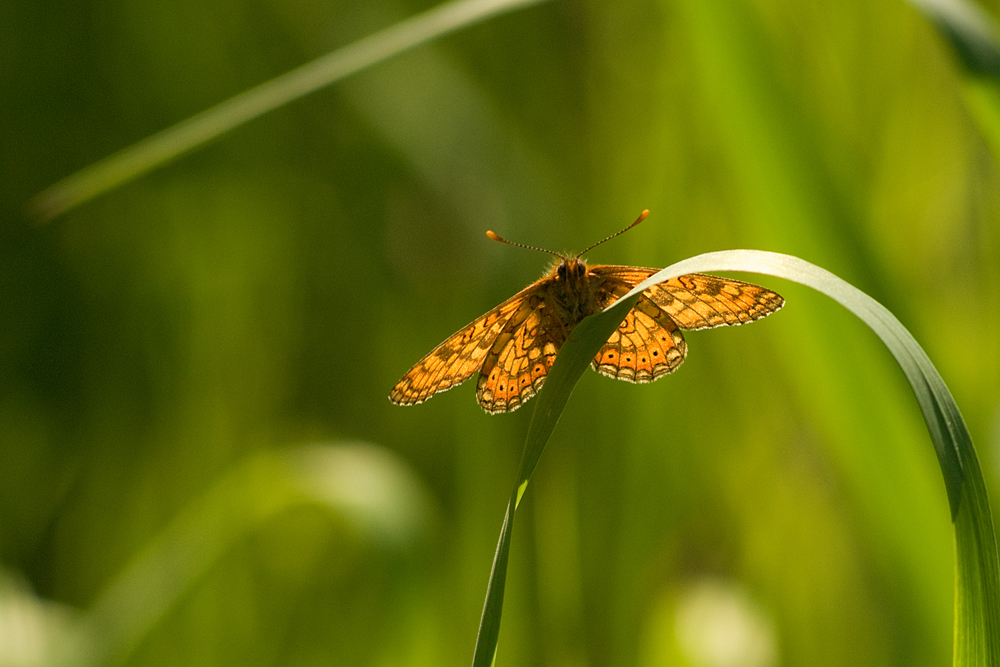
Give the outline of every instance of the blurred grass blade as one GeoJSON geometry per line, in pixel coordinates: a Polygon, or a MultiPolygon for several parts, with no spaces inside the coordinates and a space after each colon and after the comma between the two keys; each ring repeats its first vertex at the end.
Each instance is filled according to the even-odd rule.
{"type": "Polygon", "coordinates": [[[966,74],[964,94],[966,102],[992,148],[995,157],[1000,157],[1000,40],[996,22],[976,4],[967,0],[909,0],[938,30],[954,49],[966,74]]]}
{"type": "Polygon", "coordinates": [[[956,51],[963,65],[970,74],[1000,78],[1000,50],[998,46],[996,26],[990,17],[975,3],[964,0],[909,0],[909,2],[925,15],[948,40],[956,51]]]}
{"type": "Polygon", "coordinates": [[[313,504],[325,507],[352,524],[375,543],[392,547],[412,544],[426,529],[430,512],[429,496],[413,473],[386,449],[363,443],[341,443],[333,445],[304,446],[257,456],[236,467],[169,524],[107,587],[86,613],[78,627],[78,641],[68,642],[59,664],[81,667],[122,665],[166,614],[234,544],[280,513],[298,505],[313,504]]]}
{"type": "Polygon", "coordinates": [[[516,485],[510,500],[489,586],[473,666],[490,666],[495,655],[514,508],[571,392],[587,366],[644,289],[675,276],[698,272],[736,271],[766,274],[794,281],[824,293],[854,313],[878,335],[899,363],[918,401],[933,442],[944,479],[956,532],[956,589],[954,665],[964,667],[970,665],[1000,665],[1000,565],[988,497],[973,444],[954,399],[926,354],[901,323],[881,304],[824,269],[792,256],[749,250],[737,250],[704,254],[675,264],[649,278],[602,313],[583,320],[560,351],[534,412],[516,485]]]}
{"type": "Polygon", "coordinates": [[[225,101],[95,163],[54,184],[33,198],[28,206],[29,215],[40,221],[46,222],[87,201],[138,177],[208,142],[248,121],[416,46],[499,14],[538,3],[544,0],[453,0],[419,14],[321,57],[225,101]]]}

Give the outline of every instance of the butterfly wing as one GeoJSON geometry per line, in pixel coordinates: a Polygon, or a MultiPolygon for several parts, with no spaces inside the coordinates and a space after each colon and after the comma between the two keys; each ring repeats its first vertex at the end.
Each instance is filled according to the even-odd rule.
{"type": "MultiPolygon", "coordinates": [[[[646,290],[643,295],[664,311],[680,328],[694,330],[729,325],[739,325],[760,319],[780,309],[784,303],[783,298],[771,290],[746,282],[702,274],[688,274],[670,279],[646,290]]],[[[657,269],[610,265],[591,267],[591,271],[612,284],[627,285],[630,289],[658,271],[657,269]]]]}
{"type": "MultiPolygon", "coordinates": [[[[537,392],[573,324],[564,321],[545,305],[552,276],[534,283],[445,340],[404,375],[391,392],[389,399],[399,405],[417,404],[468,379],[481,370],[477,386],[477,401],[489,413],[514,411],[537,392]]],[[[783,299],[772,291],[744,282],[700,274],[689,274],[668,280],[647,290],[595,358],[592,366],[602,374],[632,382],[650,382],[680,366],[686,354],[686,345],[679,329],[698,329],[746,323],[768,315],[782,307],[783,299]]],[[[589,267],[593,300],[588,302],[586,314],[609,305],[658,270],[609,264],[589,267]]]]}
{"type": "Polygon", "coordinates": [[[413,405],[421,403],[435,394],[449,389],[463,382],[481,369],[497,338],[512,318],[524,304],[526,298],[538,289],[541,280],[531,285],[449,337],[409,370],[394,387],[389,396],[390,401],[398,405],[413,405]]]}
{"type": "Polygon", "coordinates": [[[687,347],[680,330],[669,316],[646,298],[642,296],[598,353],[592,363],[594,369],[607,376],[635,383],[651,382],[676,369],[683,361],[686,355],[687,347]]]}
{"type": "Polygon", "coordinates": [[[524,300],[517,312],[512,316],[495,340],[483,364],[477,384],[477,399],[483,409],[492,414],[514,411],[533,396],[541,387],[558,351],[566,337],[565,327],[546,306],[546,296],[543,289],[524,300]]]}
{"type": "MultiPolygon", "coordinates": [[[[593,368],[604,375],[631,382],[650,382],[676,369],[685,359],[687,348],[680,329],[698,329],[746,323],[763,317],[780,308],[784,302],[776,293],[750,283],[700,274],[688,274],[664,282],[646,290],[592,362],[593,368]]],[[[600,265],[589,268],[592,276],[598,280],[599,301],[607,306],[659,270],[626,266],[600,265]]]]}

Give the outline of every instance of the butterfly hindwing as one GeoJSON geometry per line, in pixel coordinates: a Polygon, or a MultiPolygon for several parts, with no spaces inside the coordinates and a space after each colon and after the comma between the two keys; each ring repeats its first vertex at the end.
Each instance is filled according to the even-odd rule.
{"type": "Polygon", "coordinates": [[[683,362],[687,347],[681,332],[673,321],[663,310],[642,296],[591,363],[594,370],[610,377],[636,383],[651,382],[676,369],[683,362]]]}
{"type": "Polygon", "coordinates": [[[477,384],[477,399],[482,408],[490,413],[512,412],[533,396],[541,387],[558,351],[565,339],[562,326],[555,321],[550,310],[546,307],[544,293],[538,293],[528,297],[496,338],[484,362],[477,384]]]}

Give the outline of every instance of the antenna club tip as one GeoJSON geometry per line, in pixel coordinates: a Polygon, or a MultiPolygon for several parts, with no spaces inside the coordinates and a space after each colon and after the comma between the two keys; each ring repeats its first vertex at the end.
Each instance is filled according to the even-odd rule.
{"type": "Polygon", "coordinates": [[[643,220],[649,215],[650,211],[648,209],[644,209],[640,215],[638,219],[643,220]]]}
{"type": "Polygon", "coordinates": [[[486,232],[486,236],[490,239],[496,241],[502,241],[501,237],[491,230],[487,230],[486,232]]]}

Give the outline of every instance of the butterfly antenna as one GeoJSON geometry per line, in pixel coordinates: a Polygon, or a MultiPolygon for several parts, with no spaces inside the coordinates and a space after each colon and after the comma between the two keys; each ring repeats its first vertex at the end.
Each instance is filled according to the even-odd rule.
{"type": "Polygon", "coordinates": [[[577,258],[581,257],[594,248],[624,233],[637,225],[645,219],[649,214],[649,209],[643,211],[635,221],[625,228],[615,233],[592,245],[577,255],[577,258]]]}
{"type": "Polygon", "coordinates": [[[490,229],[486,233],[487,237],[493,240],[513,246],[531,250],[539,251],[545,253],[551,254],[557,257],[564,257],[560,254],[552,251],[537,247],[514,242],[509,241],[501,237],[490,229]]]}

